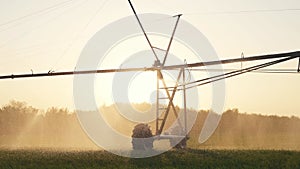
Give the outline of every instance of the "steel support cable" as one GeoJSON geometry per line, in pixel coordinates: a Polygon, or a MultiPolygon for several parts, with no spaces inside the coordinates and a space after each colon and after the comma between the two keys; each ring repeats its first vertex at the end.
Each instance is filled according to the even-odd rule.
{"type": "MultiPolygon", "coordinates": [[[[37,25],[31,29],[14,38],[10,39],[3,44],[0,45],[0,49],[1,49],[10,43],[26,36],[33,32],[37,29],[43,27],[53,21],[57,18],[61,16],[66,13],[75,8],[77,8],[82,4],[88,1],[89,0],[76,0],[76,3],[68,4],[64,4],[64,6],[59,6],[59,8],[63,10],[56,14],[52,17],[46,20],[42,23],[37,25]]],[[[43,42],[45,43],[40,43],[32,47],[37,48],[35,51],[31,51],[25,52],[29,54],[25,54],[27,58],[28,57],[37,55],[34,53],[37,53],[43,51],[42,44],[47,44],[50,42],[43,42]]],[[[13,58],[24,58],[25,56],[17,56],[20,54],[15,54],[13,58]]],[[[52,9],[51,11],[46,11],[46,12],[42,14],[45,15],[56,9],[52,9]]],[[[14,51],[16,52],[21,53],[21,51],[25,49],[19,50],[21,49],[17,50],[14,51]]],[[[8,63],[12,61],[10,61],[2,62],[1,60],[1,63],[8,63]]],[[[31,49],[29,48],[24,48],[27,49],[31,49]]]]}
{"type": "MultiPolygon", "coordinates": [[[[247,68],[238,70],[234,70],[234,71],[223,74],[218,75],[206,78],[191,82],[184,84],[185,85],[189,85],[202,82],[207,81],[213,79],[215,79],[220,77],[229,76],[229,75],[238,73],[249,70],[257,68],[262,66],[263,65],[270,64],[269,62],[267,63],[262,64],[247,68]]],[[[172,89],[174,87],[168,87],[168,89],[172,89]]],[[[179,87],[183,86],[184,85],[180,85],[179,87]]]]}
{"type": "MultiPolygon", "coordinates": [[[[223,77],[229,76],[233,74],[233,75],[235,74],[239,74],[237,75],[250,72],[266,67],[276,64],[280,63],[283,61],[281,60],[286,61],[287,61],[287,59],[289,59],[288,60],[298,58],[296,57],[288,57],[290,58],[287,58],[266,63],[257,65],[255,66],[249,67],[244,69],[234,70],[234,71],[223,74],[217,75],[215,76],[202,79],[188,83],[184,84],[187,85],[191,85],[193,84],[202,82],[218,78],[223,77]]],[[[181,88],[184,85],[180,85],[181,88]]],[[[170,89],[174,87],[169,87],[169,89],[170,89]]]]}
{"type": "Polygon", "coordinates": [[[230,59],[215,61],[201,62],[188,64],[186,65],[181,65],[165,66],[164,69],[182,68],[185,67],[191,68],[196,67],[210,66],[215,65],[226,64],[242,62],[254,61],[261,60],[274,59],[288,57],[292,57],[297,56],[295,57],[300,57],[300,51],[294,51],[296,52],[291,52],[275,54],[271,54],[255,56],[248,57],[242,58],[230,59]]]}
{"type": "MultiPolygon", "coordinates": [[[[215,76],[213,77],[200,80],[198,82],[206,81],[208,82],[204,82],[193,86],[186,87],[186,89],[190,89],[192,88],[201,86],[207,84],[222,80],[233,77],[239,75],[247,73],[253,71],[270,66],[287,61],[293,59],[298,58],[296,57],[288,57],[290,58],[286,58],[271,62],[263,64],[249,68],[247,68],[243,70],[237,71],[233,71],[236,73],[231,72],[226,75],[227,74],[215,76]],[[209,80],[211,81],[207,81],[207,80],[209,80]],[[210,80],[213,79],[215,80],[210,80]]],[[[195,84],[194,83],[194,82],[191,83],[187,85],[195,84]]],[[[181,89],[177,89],[178,91],[183,90],[181,89]]]]}
{"type": "Polygon", "coordinates": [[[286,9],[269,9],[253,10],[248,10],[234,11],[212,12],[199,12],[189,13],[185,13],[185,15],[212,15],[229,14],[237,14],[254,13],[262,13],[279,12],[296,11],[300,11],[300,8],[288,8],[286,9]]]}
{"type": "Polygon", "coordinates": [[[0,27],[2,27],[10,24],[13,23],[20,21],[33,16],[46,12],[48,12],[52,10],[60,7],[65,5],[69,3],[70,2],[75,1],[77,0],[67,0],[69,1],[64,1],[53,5],[48,7],[34,12],[20,17],[5,22],[0,24],[0,27]]]}
{"type": "Polygon", "coordinates": [[[133,6],[133,5],[130,0],[128,0],[128,1],[133,12],[137,20],[139,25],[142,30],[145,37],[148,43],[148,44],[150,47],[157,61],[160,62],[158,57],[151,43],[149,38],[148,37],[146,32],[137,14],[133,6]]]}
{"type": "Polygon", "coordinates": [[[262,73],[271,74],[285,74],[283,73],[290,74],[300,74],[296,69],[261,69],[263,70],[258,70],[251,72],[254,73],[259,73],[264,74],[262,73]]]}
{"type": "Polygon", "coordinates": [[[250,73],[264,74],[296,74],[300,75],[300,73],[298,72],[292,71],[294,72],[289,71],[291,72],[285,71],[254,71],[250,73]]]}
{"type": "MultiPolygon", "coordinates": [[[[229,69],[195,69],[191,68],[193,69],[188,69],[189,71],[204,72],[210,71],[215,72],[233,71],[243,70],[241,69],[233,69],[235,68],[229,69]]],[[[262,70],[253,71],[256,72],[293,72],[298,70],[292,69],[260,69],[262,70]]]]}
{"type": "MultiPolygon", "coordinates": [[[[3,25],[4,28],[0,29],[0,33],[2,33],[6,31],[8,31],[20,25],[22,25],[32,22],[32,20],[37,20],[33,18],[30,21],[29,19],[31,18],[25,18],[19,21],[12,22],[11,24],[3,25]]],[[[57,7],[50,10],[50,9],[46,11],[40,13],[33,16],[31,17],[39,17],[43,16],[56,12],[65,8],[67,8],[73,5],[74,4],[69,3],[67,4],[62,4],[61,6],[57,6],[57,7]]]]}
{"type": "MultiPolygon", "coordinates": [[[[64,10],[53,17],[50,17],[52,18],[46,20],[46,22],[44,22],[35,26],[29,30],[28,30],[13,38],[9,39],[4,43],[3,42],[0,46],[0,48],[4,48],[3,47],[8,45],[10,43],[16,40],[24,37],[31,33],[38,28],[40,28],[45,25],[48,24],[58,17],[59,17],[65,13],[65,12],[70,10],[71,9],[75,7],[77,7],[77,5],[79,5],[84,2],[88,1],[89,0],[84,0],[80,2],[80,4],[78,4],[67,6],[66,10],[65,8],[64,10]]],[[[4,31],[5,31],[5,29],[1,29],[3,30],[0,30],[0,33],[4,31]]],[[[49,12],[45,13],[46,14],[49,12]]]]}
{"type": "MultiPolygon", "coordinates": [[[[300,74],[297,70],[293,69],[265,69],[261,70],[256,70],[248,73],[266,74],[299,74],[300,76],[300,74]]],[[[204,72],[209,72],[207,71],[216,72],[233,71],[239,71],[237,70],[241,71],[241,69],[188,69],[189,71],[204,72]]]]}
{"type": "MultiPolygon", "coordinates": [[[[56,61],[53,67],[55,68],[59,63],[61,60],[73,46],[76,41],[78,41],[80,33],[84,32],[95,18],[100,12],[104,7],[109,0],[104,0],[104,2],[103,0],[98,8],[97,8],[95,13],[93,13],[92,17],[88,19],[88,21],[81,30],[82,31],[77,32],[75,36],[69,43],[67,47],[67,48],[64,49],[62,53],[56,61]]],[[[51,69],[53,69],[52,67],[51,69]]]]}
{"type": "Polygon", "coordinates": [[[271,65],[276,62],[277,64],[277,61],[273,61],[271,62],[266,63],[262,64],[261,64],[254,66],[243,69],[237,70],[223,74],[215,76],[208,78],[203,79],[196,81],[185,84],[188,85],[204,81],[209,80],[213,78],[219,78],[217,77],[227,76],[232,74],[239,73],[250,70],[253,70],[254,72],[254,69],[259,68],[262,66],[268,65],[271,64],[271,65]]]}

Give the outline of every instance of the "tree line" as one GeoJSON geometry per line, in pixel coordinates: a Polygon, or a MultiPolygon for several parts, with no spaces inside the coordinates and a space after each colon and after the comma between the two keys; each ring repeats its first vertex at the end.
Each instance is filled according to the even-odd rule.
{"type": "MultiPolygon", "coordinates": [[[[95,144],[91,141],[82,129],[75,113],[64,108],[57,108],[53,107],[43,111],[30,106],[23,102],[12,101],[8,104],[0,107],[0,147],[26,147],[41,148],[45,147],[76,148],[96,148],[95,144]]],[[[204,110],[199,111],[196,123],[189,134],[188,147],[195,148],[248,149],[279,149],[300,150],[300,119],[297,117],[288,117],[270,116],[240,113],[236,108],[223,113],[220,123],[215,132],[209,140],[203,144],[198,144],[198,138],[205,120],[209,112],[204,110]]],[[[118,115],[117,111],[113,105],[102,107],[105,111],[104,116],[107,116],[107,120],[111,125],[117,129],[123,130],[121,133],[130,135],[135,123],[123,124],[122,116],[118,115]]]]}

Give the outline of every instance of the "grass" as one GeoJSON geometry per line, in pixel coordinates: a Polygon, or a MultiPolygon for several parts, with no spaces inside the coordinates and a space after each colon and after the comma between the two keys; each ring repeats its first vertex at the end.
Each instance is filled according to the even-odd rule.
{"type": "Polygon", "coordinates": [[[229,169],[236,168],[255,169],[257,168],[262,169],[266,168],[279,169],[300,169],[300,152],[286,151],[263,151],[259,150],[255,151],[251,150],[237,150],[233,151],[227,150],[194,150],[190,149],[188,150],[175,150],[167,152],[159,156],[143,159],[131,159],[117,156],[104,151],[63,151],[41,150],[0,150],[0,168],[6,169],[15,168],[21,169],[34,168],[43,168],[52,169],[61,168],[65,169],[82,168],[86,169],[99,168],[120,168],[124,169],[147,168],[178,168],[182,169],[187,168],[229,169]]]}

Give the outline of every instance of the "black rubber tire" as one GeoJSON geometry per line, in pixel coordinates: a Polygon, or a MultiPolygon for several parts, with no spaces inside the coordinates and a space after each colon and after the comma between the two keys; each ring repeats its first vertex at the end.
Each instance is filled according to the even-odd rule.
{"type": "MultiPolygon", "coordinates": [[[[170,146],[176,149],[185,149],[187,146],[187,142],[188,138],[186,135],[185,138],[181,139],[183,138],[174,138],[170,139],[170,146]]],[[[182,136],[184,136],[184,133],[182,129],[178,126],[177,126],[173,128],[171,132],[171,135],[182,136]]]]}
{"type": "Polygon", "coordinates": [[[134,127],[132,137],[132,146],[134,150],[148,150],[153,148],[153,141],[154,141],[152,137],[153,136],[152,132],[150,128],[151,127],[146,124],[139,124],[134,127]]]}

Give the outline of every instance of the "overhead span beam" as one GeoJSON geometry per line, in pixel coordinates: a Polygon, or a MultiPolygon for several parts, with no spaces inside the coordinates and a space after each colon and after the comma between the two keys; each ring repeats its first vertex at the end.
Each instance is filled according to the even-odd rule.
{"type": "Polygon", "coordinates": [[[274,54],[255,56],[242,58],[230,59],[217,61],[201,62],[189,64],[166,66],[162,68],[153,67],[145,68],[133,68],[115,69],[93,70],[76,71],[56,72],[41,73],[33,74],[35,73],[26,74],[10,75],[0,76],[0,80],[3,79],[8,79],[27,78],[39,77],[56,76],[76,75],[83,74],[91,74],[106,73],[127,72],[149,71],[154,71],[163,69],[164,70],[169,70],[181,68],[188,68],[199,67],[217,65],[223,64],[227,64],[241,62],[256,61],[261,60],[272,59],[290,57],[299,57],[300,59],[300,51],[296,51],[296,52],[274,54]]]}

